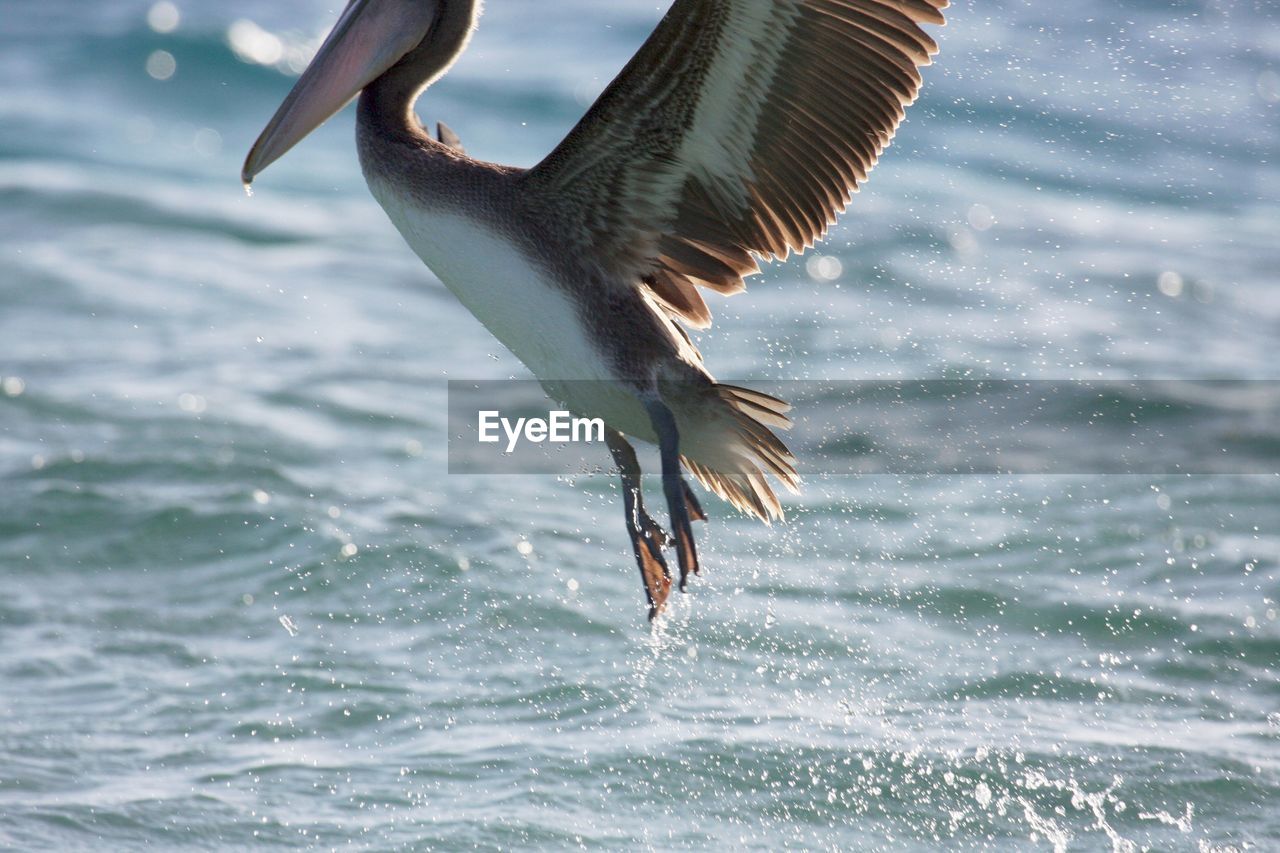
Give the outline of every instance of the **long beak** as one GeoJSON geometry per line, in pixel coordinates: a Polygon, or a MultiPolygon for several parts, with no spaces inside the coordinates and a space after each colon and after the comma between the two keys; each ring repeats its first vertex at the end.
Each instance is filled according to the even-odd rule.
{"type": "Polygon", "coordinates": [[[436,16],[436,3],[429,0],[351,0],[338,22],[250,151],[242,170],[242,180],[247,188],[259,173],[341,109],[366,86],[394,65],[425,38],[436,16]]]}

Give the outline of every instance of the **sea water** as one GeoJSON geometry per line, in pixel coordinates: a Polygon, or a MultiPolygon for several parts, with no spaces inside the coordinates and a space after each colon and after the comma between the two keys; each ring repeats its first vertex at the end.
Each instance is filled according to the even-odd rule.
{"type": "MultiPolygon", "coordinates": [[[[410,253],[368,194],[357,168],[348,109],[260,177],[251,200],[238,184],[239,163],[342,5],[314,0],[149,3],[0,0],[0,831],[0,847],[19,849],[517,849],[1264,850],[1280,846],[1280,483],[1274,473],[1210,477],[1152,473],[825,476],[800,460],[804,494],[785,500],[788,522],[767,529],[706,496],[711,521],[697,528],[705,571],[652,632],[610,477],[447,475],[446,381],[527,377],[410,253]]],[[[1280,11],[1264,0],[1091,0],[1069,3],[960,2],[937,37],[943,49],[892,148],[823,247],[754,278],[746,295],[710,299],[717,325],[697,337],[713,373],[740,380],[1056,379],[1280,379],[1280,11]]],[[[447,121],[475,157],[531,166],[562,137],[650,31],[665,5],[647,0],[491,0],[469,53],[419,104],[425,122],[447,121]]],[[[1274,460],[1280,427],[1264,419],[1247,434],[1274,460]]]]}

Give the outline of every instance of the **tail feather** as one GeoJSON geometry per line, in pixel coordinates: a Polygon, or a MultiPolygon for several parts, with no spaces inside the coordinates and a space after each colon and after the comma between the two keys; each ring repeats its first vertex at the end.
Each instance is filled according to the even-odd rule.
{"type": "Polygon", "coordinates": [[[780,429],[786,430],[791,428],[793,422],[785,415],[793,408],[789,403],[758,391],[728,384],[717,384],[717,388],[723,397],[727,398],[738,408],[749,413],[761,423],[780,429]]]}
{"type": "Polygon", "coordinates": [[[766,523],[784,518],[784,512],[776,494],[765,476],[766,471],[773,476],[790,492],[797,493],[800,480],[795,467],[796,459],[770,428],[787,429],[792,424],[785,414],[791,407],[783,401],[763,393],[730,385],[717,384],[709,387],[714,393],[711,398],[716,417],[685,445],[689,452],[684,458],[685,465],[701,484],[742,512],[753,515],[766,523]]]}
{"type": "Polygon", "coordinates": [[[757,470],[752,474],[726,473],[706,467],[685,457],[684,464],[701,484],[742,512],[756,517],[768,524],[775,519],[781,519],[785,516],[776,495],[757,470]]]}

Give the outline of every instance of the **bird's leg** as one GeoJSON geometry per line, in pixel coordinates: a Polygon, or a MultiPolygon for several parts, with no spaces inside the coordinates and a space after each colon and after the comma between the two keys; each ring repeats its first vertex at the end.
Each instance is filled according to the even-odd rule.
{"type": "Polygon", "coordinates": [[[620,471],[628,521],[644,534],[650,551],[661,560],[661,550],[671,546],[673,542],[671,537],[645,510],[641,488],[641,470],[634,450],[622,434],[607,427],[606,442],[620,471]]]}
{"type": "Polygon", "coordinates": [[[619,469],[627,527],[637,564],[641,574],[650,608],[649,619],[655,619],[669,597],[672,580],[661,550],[671,543],[670,536],[646,513],[641,492],[641,471],[634,450],[621,433],[606,427],[605,439],[615,463],[619,469]]]}
{"type": "Polygon", "coordinates": [[[685,592],[689,574],[699,574],[699,565],[691,523],[693,518],[706,519],[697,501],[693,497],[682,475],[679,445],[679,434],[674,415],[668,406],[656,395],[645,400],[644,404],[659,440],[664,492],[670,511],[672,532],[675,542],[680,570],[680,589],[685,592]]]}
{"type": "Polygon", "coordinates": [[[686,481],[682,480],[685,499],[688,507],[690,516],[693,521],[707,521],[707,516],[700,503],[686,481]]]}

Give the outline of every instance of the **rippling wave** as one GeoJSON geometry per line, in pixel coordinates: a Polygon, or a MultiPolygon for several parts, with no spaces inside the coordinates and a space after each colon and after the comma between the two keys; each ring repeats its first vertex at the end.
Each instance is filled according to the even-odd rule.
{"type": "MultiPolygon", "coordinates": [[[[1099,447],[1079,448],[1090,468],[1039,476],[822,475],[820,453],[857,461],[880,448],[925,447],[950,410],[924,392],[892,429],[822,430],[848,411],[844,394],[807,400],[815,441],[796,439],[811,467],[786,524],[767,529],[717,508],[701,537],[707,571],[658,631],[649,633],[612,483],[607,477],[447,476],[447,381],[526,378],[403,246],[361,184],[347,115],[334,120],[243,194],[238,163],[335,11],[317,0],[212,4],[48,1],[0,10],[0,476],[0,847],[22,849],[479,848],[1268,849],[1280,835],[1280,493],[1274,419],[1222,395],[1096,395],[1099,380],[1253,380],[1272,388],[1277,375],[1280,56],[1276,10],[1262,2],[989,3],[956,7],[921,102],[828,244],[753,281],[748,294],[712,303],[717,325],[698,339],[714,372],[751,384],[1035,380],[1066,390],[1037,410],[1045,430],[1062,429],[1085,402],[1121,419],[1138,410],[1161,429],[1217,423],[1263,474],[1186,477],[1155,466],[1171,448],[1149,447],[1138,472],[1099,474],[1099,447]]],[[[419,106],[425,120],[445,119],[477,156],[528,165],[551,148],[645,36],[661,10],[643,2],[530,4],[491,0],[471,51],[419,106]]]]}

